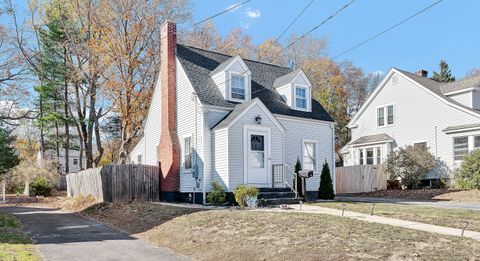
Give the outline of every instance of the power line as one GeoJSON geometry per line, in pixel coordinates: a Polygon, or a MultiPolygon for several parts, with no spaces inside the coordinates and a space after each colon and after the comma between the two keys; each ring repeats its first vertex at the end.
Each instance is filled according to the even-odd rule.
{"type": "Polygon", "coordinates": [[[333,18],[345,9],[352,4],[355,0],[351,0],[351,1],[339,9],[333,14],[328,17],[319,24],[307,32],[285,47],[278,53],[280,53],[292,46],[297,42],[301,40],[320,27],[333,18]]]}
{"type": "Polygon", "coordinates": [[[331,59],[335,59],[345,54],[350,52],[355,49],[373,40],[390,31],[404,23],[413,18],[417,16],[431,8],[443,1],[444,0],[439,0],[426,7],[414,14],[391,26],[379,33],[369,38],[350,48],[340,53],[331,59]]]}
{"type": "Polygon", "coordinates": [[[251,1],[252,0],[246,0],[246,1],[233,5],[221,12],[211,16],[205,19],[200,21],[193,24],[186,28],[189,28],[194,27],[198,25],[214,18],[228,12],[237,8],[251,1]]]}
{"type": "MultiPolygon", "coordinates": [[[[309,34],[317,29],[331,19],[337,15],[346,8],[354,2],[356,0],[351,0],[351,1],[331,15],[323,21],[318,25],[313,28],[305,34],[301,36],[302,37],[296,39],[286,47],[281,49],[281,50],[276,53],[277,55],[282,53],[285,50],[297,42],[305,37],[309,34]]],[[[289,28],[294,24],[305,11],[309,8],[313,1],[311,1],[295,18],[287,27],[287,29],[283,30],[281,34],[276,39],[273,43],[277,42],[283,34],[285,34],[288,29],[289,28]]],[[[224,84],[230,82],[230,79],[229,79],[219,84],[224,84]]],[[[248,70],[248,69],[239,74],[242,75],[249,71],[248,70]]],[[[253,92],[251,94],[261,91],[260,89],[259,91],[253,92]]],[[[269,46],[268,50],[272,47],[270,46],[269,46]]]]}
{"type": "MultiPolygon", "coordinates": [[[[186,27],[186,29],[189,28],[191,28],[208,21],[219,16],[237,8],[253,0],[246,0],[246,1],[236,4],[222,11],[204,19],[200,21],[194,23],[186,27]]],[[[182,35],[181,33],[177,32],[175,32],[174,35],[182,35]]],[[[163,39],[169,36],[167,35],[163,36],[159,39],[163,39]]],[[[187,34],[186,32],[185,35],[187,34]]]]}

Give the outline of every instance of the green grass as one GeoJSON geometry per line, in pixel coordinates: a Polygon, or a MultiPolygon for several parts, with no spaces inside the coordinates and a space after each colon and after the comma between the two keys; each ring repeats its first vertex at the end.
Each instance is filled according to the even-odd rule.
{"type": "Polygon", "coordinates": [[[0,260],[30,261],[42,260],[37,253],[35,248],[31,240],[22,232],[21,227],[19,222],[16,218],[11,215],[5,214],[0,214],[0,260]]]}
{"type": "MultiPolygon", "coordinates": [[[[467,210],[461,209],[453,209],[428,207],[408,205],[384,203],[375,203],[374,210],[375,215],[425,223],[456,228],[461,228],[463,224],[462,221],[468,221],[469,223],[467,230],[480,231],[480,211],[467,210]]],[[[372,203],[356,202],[346,203],[346,210],[360,213],[371,214],[372,203]]],[[[318,206],[338,209],[342,209],[344,203],[340,202],[321,202],[312,204],[318,206]]]]}

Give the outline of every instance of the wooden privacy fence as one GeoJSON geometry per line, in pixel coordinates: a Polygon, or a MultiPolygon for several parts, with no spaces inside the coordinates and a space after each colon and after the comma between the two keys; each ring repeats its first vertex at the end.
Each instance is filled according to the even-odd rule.
{"type": "Polygon", "coordinates": [[[358,166],[338,167],[336,169],[336,194],[349,193],[356,193],[369,192],[377,190],[387,190],[387,174],[385,174],[384,167],[383,165],[356,165],[358,166]]]}
{"type": "Polygon", "coordinates": [[[91,194],[100,201],[105,202],[110,202],[151,201],[158,201],[160,193],[160,170],[158,166],[140,165],[128,164],[126,165],[109,165],[98,168],[85,170],[67,175],[67,193],[69,197],[91,194]]]}

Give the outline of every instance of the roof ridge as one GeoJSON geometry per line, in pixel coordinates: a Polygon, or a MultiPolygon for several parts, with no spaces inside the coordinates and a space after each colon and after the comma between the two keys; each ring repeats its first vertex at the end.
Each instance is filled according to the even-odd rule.
{"type": "MultiPolygon", "coordinates": [[[[235,56],[230,55],[215,51],[204,49],[197,47],[189,45],[183,44],[176,44],[178,45],[189,48],[193,48],[199,50],[215,54],[217,54],[232,58],[235,56]]],[[[265,65],[277,67],[291,70],[295,70],[292,68],[275,64],[271,63],[264,62],[256,60],[244,58],[240,56],[244,61],[246,61],[263,64],[265,65]]]]}

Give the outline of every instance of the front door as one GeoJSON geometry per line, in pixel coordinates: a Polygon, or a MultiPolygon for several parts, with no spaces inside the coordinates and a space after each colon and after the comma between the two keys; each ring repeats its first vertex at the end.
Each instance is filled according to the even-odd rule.
{"type": "Polygon", "coordinates": [[[258,186],[268,186],[268,157],[269,159],[268,150],[268,141],[269,137],[267,132],[252,131],[248,131],[247,140],[247,181],[248,184],[254,184],[258,186]]]}

